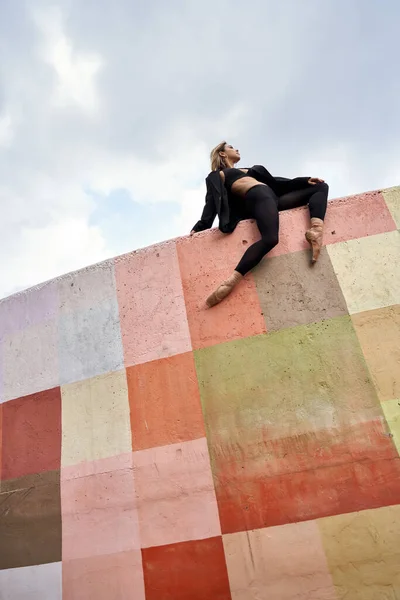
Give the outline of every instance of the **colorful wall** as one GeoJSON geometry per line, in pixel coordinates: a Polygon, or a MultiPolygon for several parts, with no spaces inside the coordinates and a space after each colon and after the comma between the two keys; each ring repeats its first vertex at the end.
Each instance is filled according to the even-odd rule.
{"type": "Polygon", "coordinates": [[[304,236],[308,211],[300,209],[281,214],[281,244],[237,289],[227,301],[211,310],[204,310],[204,299],[257,235],[254,223],[242,223],[232,236],[225,237],[216,230],[137,251],[5,299],[0,304],[1,489],[0,504],[0,600],[384,600],[400,599],[400,187],[332,201],[326,224],[326,246],[317,265],[311,268],[304,236]]]}

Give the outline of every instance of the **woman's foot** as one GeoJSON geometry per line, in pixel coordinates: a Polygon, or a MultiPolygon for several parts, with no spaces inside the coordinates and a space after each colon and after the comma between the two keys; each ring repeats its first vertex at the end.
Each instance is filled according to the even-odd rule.
{"type": "Polygon", "coordinates": [[[221,283],[213,293],[207,298],[206,303],[209,308],[214,306],[219,303],[230,294],[234,287],[240,282],[243,277],[239,272],[235,271],[228,279],[221,283]]]}
{"type": "Polygon", "coordinates": [[[318,259],[321,250],[323,238],[323,220],[318,218],[311,218],[311,228],[306,232],[305,236],[307,240],[310,244],[312,248],[312,263],[314,264],[318,259]]]}

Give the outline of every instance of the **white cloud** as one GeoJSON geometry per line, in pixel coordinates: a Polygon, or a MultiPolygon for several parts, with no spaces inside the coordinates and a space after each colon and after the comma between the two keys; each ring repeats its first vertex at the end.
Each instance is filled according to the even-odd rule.
{"type": "Polygon", "coordinates": [[[6,147],[11,145],[14,135],[13,128],[13,124],[11,116],[7,112],[6,114],[0,115],[0,147],[6,147]]]}
{"type": "Polygon", "coordinates": [[[65,33],[62,13],[60,9],[54,7],[50,9],[33,11],[34,20],[42,36],[40,47],[40,54],[43,60],[53,68],[56,75],[56,82],[52,97],[55,105],[64,108],[70,105],[76,106],[90,113],[94,113],[99,109],[100,99],[96,87],[96,77],[105,62],[98,53],[81,53],[74,49],[73,42],[65,33]]]}
{"type": "Polygon", "coordinates": [[[19,247],[18,251],[12,253],[8,260],[2,264],[2,276],[7,282],[9,291],[17,291],[21,286],[21,281],[27,286],[35,285],[39,282],[50,279],[65,272],[78,269],[106,258],[108,254],[101,231],[96,227],[87,225],[86,220],[81,218],[66,218],[48,226],[35,228],[24,227],[20,230],[19,247]]]}

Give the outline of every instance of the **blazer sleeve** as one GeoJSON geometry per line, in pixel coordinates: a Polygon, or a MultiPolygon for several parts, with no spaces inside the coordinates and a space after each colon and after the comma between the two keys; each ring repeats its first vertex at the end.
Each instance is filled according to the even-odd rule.
{"type": "Polygon", "coordinates": [[[196,223],[192,229],[192,231],[198,232],[203,231],[212,227],[214,221],[217,213],[216,205],[215,204],[214,195],[208,182],[206,180],[207,189],[205,201],[205,205],[202,214],[201,219],[196,223]]]}

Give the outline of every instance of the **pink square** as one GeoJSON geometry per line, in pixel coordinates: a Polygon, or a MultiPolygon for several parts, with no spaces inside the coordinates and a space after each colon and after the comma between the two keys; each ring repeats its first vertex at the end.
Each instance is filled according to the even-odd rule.
{"type": "MultiPolygon", "coordinates": [[[[110,462],[107,458],[89,463],[92,474],[84,476],[82,465],[78,466],[74,478],[73,467],[68,467],[65,478],[63,469],[61,480],[61,495],[63,530],[62,552],[63,560],[109,554],[140,549],[137,511],[135,507],[135,493],[132,467],[116,468],[110,471],[110,462]]],[[[122,463],[126,463],[125,455],[122,463]]],[[[114,465],[117,459],[113,458],[114,465]]]]}
{"type": "Polygon", "coordinates": [[[192,350],[175,242],[171,241],[159,246],[155,246],[115,259],[115,271],[125,365],[130,366],[186,352],[192,350]]]}
{"type": "Polygon", "coordinates": [[[318,525],[315,521],[287,525],[225,535],[223,540],[232,596],[235,600],[246,600],[250,598],[267,598],[285,600],[336,600],[335,590],[327,564],[318,525]]]}
{"type": "Polygon", "coordinates": [[[145,600],[144,579],[143,574],[141,550],[133,550],[128,552],[63,561],[62,576],[62,594],[63,600],[86,600],[90,599],[101,600],[145,600]]]}
{"type": "Polygon", "coordinates": [[[247,247],[261,237],[252,221],[240,222],[233,235],[225,235],[216,230],[198,234],[191,238],[183,238],[178,241],[177,245],[188,318],[193,348],[197,349],[228,341],[265,333],[265,325],[254,281],[251,274],[245,277],[226,300],[211,309],[206,308],[205,301],[208,296],[224,279],[231,274],[247,247]]]}
{"type": "MultiPolygon", "coordinates": [[[[324,244],[327,245],[396,230],[396,225],[381,193],[377,192],[370,192],[362,194],[329,201],[325,222],[324,233],[324,244]]],[[[306,240],[304,235],[310,224],[309,210],[306,206],[288,211],[280,212],[280,240],[278,245],[268,256],[274,256],[311,248],[306,240]]]]}
{"type": "Polygon", "coordinates": [[[179,542],[202,539],[220,535],[221,531],[206,439],[201,439],[133,452],[133,458],[142,548],[157,546],[179,542]]]}

